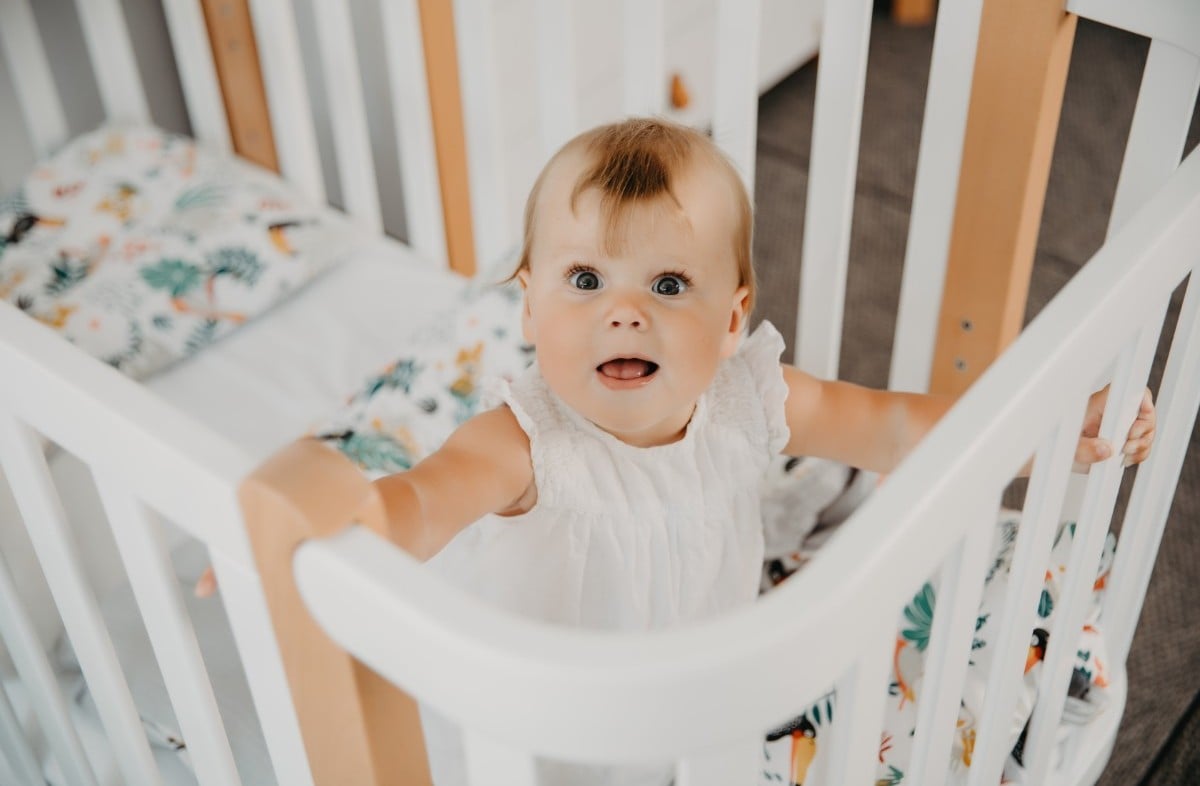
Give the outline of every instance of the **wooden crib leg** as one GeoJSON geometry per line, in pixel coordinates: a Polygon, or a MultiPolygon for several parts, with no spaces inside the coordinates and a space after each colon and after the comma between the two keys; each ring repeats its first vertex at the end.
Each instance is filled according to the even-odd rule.
{"type": "Polygon", "coordinates": [[[1062,4],[1037,0],[988,0],[983,6],[956,206],[929,391],[956,395],[962,393],[1020,332],[1077,19],[1063,10],[1062,4]]]}
{"type": "Polygon", "coordinates": [[[412,699],[347,653],[332,641],[308,614],[295,582],[292,567],[294,551],[305,539],[329,535],[354,522],[386,535],[382,503],[368,479],[342,454],[314,440],[300,440],[280,451],[243,482],[239,495],[315,783],[319,786],[350,784],[365,786],[429,786],[431,782],[417,706],[412,699]]]}

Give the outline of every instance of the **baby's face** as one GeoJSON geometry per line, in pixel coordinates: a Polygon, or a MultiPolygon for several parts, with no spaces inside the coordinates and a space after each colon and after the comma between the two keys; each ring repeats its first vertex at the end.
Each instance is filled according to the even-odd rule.
{"type": "Polygon", "coordinates": [[[576,412],[628,444],[642,446],[666,444],[682,437],[699,396],[710,385],[720,361],[736,349],[744,319],[747,289],[740,285],[733,244],[737,216],[727,182],[713,167],[694,163],[673,186],[681,206],[666,196],[632,210],[625,242],[614,255],[604,252],[604,223],[600,209],[600,195],[594,188],[581,193],[573,213],[568,200],[584,163],[581,156],[567,156],[547,174],[539,197],[530,269],[519,274],[526,291],[525,337],[536,346],[538,361],[548,385],[576,412]]]}

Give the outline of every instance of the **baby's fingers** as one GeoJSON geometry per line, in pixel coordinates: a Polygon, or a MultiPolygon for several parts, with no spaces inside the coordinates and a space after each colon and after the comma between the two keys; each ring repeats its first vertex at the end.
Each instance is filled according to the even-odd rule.
{"type": "Polygon", "coordinates": [[[1088,466],[1112,456],[1112,445],[1105,439],[1093,437],[1081,437],[1078,442],[1074,458],[1076,468],[1088,466]]]}
{"type": "Polygon", "coordinates": [[[196,597],[202,598],[206,598],[212,595],[216,589],[216,583],[215,574],[212,567],[209,566],[195,584],[193,592],[196,597]]]}
{"type": "Polygon", "coordinates": [[[1131,430],[1129,437],[1122,449],[1124,466],[1128,466],[1143,462],[1148,458],[1153,444],[1155,433],[1154,429],[1144,430],[1131,430]]]}

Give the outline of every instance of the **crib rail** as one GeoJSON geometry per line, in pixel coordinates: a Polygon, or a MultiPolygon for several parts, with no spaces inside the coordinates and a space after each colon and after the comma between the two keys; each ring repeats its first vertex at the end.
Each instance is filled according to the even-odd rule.
{"type": "MultiPolygon", "coordinates": [[[[1066,288],[805,571],[749,610],[695,627],[631,636],[560,630],[498,615],[422,571],[414,560],[358,529],[300,547],[295,576],[312,614],[333,638],[392,681],[474,730],[490,763],[508,762],[515,777],[527,768],[526,754],[496,753],[507,748],[586,761],[632,761],[664,755],[689,756],[740,744],[837,682],[865,718],[845,713],[834,727],[860,730],[861,720],[879,726],[872,695],[882,700],[886,670],[871,662],[872,635],[895,620],[901,598],[942,565],[941,581],[964,597],[937,616],[930,644],[952,682],[961,678],[978,591],[981,520],[1026,457],[1036,452],[1029,513],[1019,547],[1041,565],[1064,490],[1066,462],[1092,379],[1116,368],[1101,433],[1117,445],[1132,419],[1145,381],[1145,369],[1134,368],[1135,346],[1160,328],[1160,304],[1198,265],[1194,249],[1200,244],[1200,156],[1193,155],[1066,288]],[[795,672],[795,652],[805,652],[803,673],[795,672]]],[[[1078,630],[1121,473],[1119,456],[1093,468],[1068,570],[1068,587],[1058,617],[1062,631],[1078,630]]],[[[1020,670],[1018,641],[1028,632],[1028,593],[1039,577],[1031,574],[1014,583],[1019,605],[1006,607],[1004,649],[993,684],[1001,686],[1020,670]]],[[[1173,380],[1196,379],[1196,290],[1190,288],[1169,361],[1173,380]]],[[[1074,642],[1052,632],[1041,696],[1065,697],[1074,642]]],[[[1039,702],[1029,753],[1032,782],[1044,782],[1050,751],[1035,728],[1057,725],[1062,699],[1039,702]]],[[[1160,416],[1185,435],[1196,415],[1195,384],[1160,400],[1160,416]]],[[[1181,446],[1153,453],[1137,481],[1167,493],[1181,446]]],[[[934,782],[950,728],[926,728],[915,755],[929,763],[928,782],[934,782]]],[[[977,750],[991,772],[972,770],[973,783],[992,783],[1004,753],[1000,737],[979,740],[977,750]]],[[[953,717],[940,700],[925,714],[931,724],[953,717]]],[[[1166,515],[1162,504],[1129,513],[1131,517],[1166,515]]],[[[1004,703],[989,707],[990,724],[1003,719],[1004,703]]],[[[870,744],[855,751],[860,760],[875,756],[870,744]]]]}
{"type": "MultiPolygon", "coordinates": [[[[228,740],[163,537],[161,519],[168,519],[210,547],[239,649],[279,775],[289,783],[311,783],[288,692],[236,498],[237,484],[253,464],[245,453],[178,414],[143,387],[72,346],[10,305],[0,303],[0,377],[20,382],[0,387],[0,462],[75,651],[125,782],[155,784],[161,779],[81,554],[78,526],[101,526],[102,518],[70,522],[47,461],[45,438],[82,460],[90,469],[178,718],[187,737],[198,779],[204,786],[239,783],[228,740]]],[[[95,782],[42,647],[17,599],[20,595],[12,586],[1,588],[0,628],[61,769],[80,784],[95,782]]]]}

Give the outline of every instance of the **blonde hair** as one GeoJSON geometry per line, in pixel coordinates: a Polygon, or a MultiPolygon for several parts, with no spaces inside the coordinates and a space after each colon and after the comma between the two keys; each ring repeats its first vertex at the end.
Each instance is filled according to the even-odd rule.
{"type": "Polygon", "coordinates": [[[672,190],[672,180],[699,157],[716,167],[728,181],[737,219],[732,245],[739,272],[739,285],[748,289],[747,315],[753,310],[756,288],[751,252],[753,221],[750,200],[743,183],[732,163],[707,136],[688,127],[658,118],[633,118],[587,131],[566,143],[545,166],[532,187],[525,207],[523,244],[518,264],[509,281],[531,266],[530,256],[536,228],[536,205],[544,180],[557,161],[570,152],[583,150],[589,162],[571,190],[570,207],[574,211],[579,195],[591,188],[599,189],[601,200],[601,216],[605,224],[604,247],[610,253],[620,247],[626,223],[634,207],[665,197],[678,206],[680,202],[672,190]]]}

